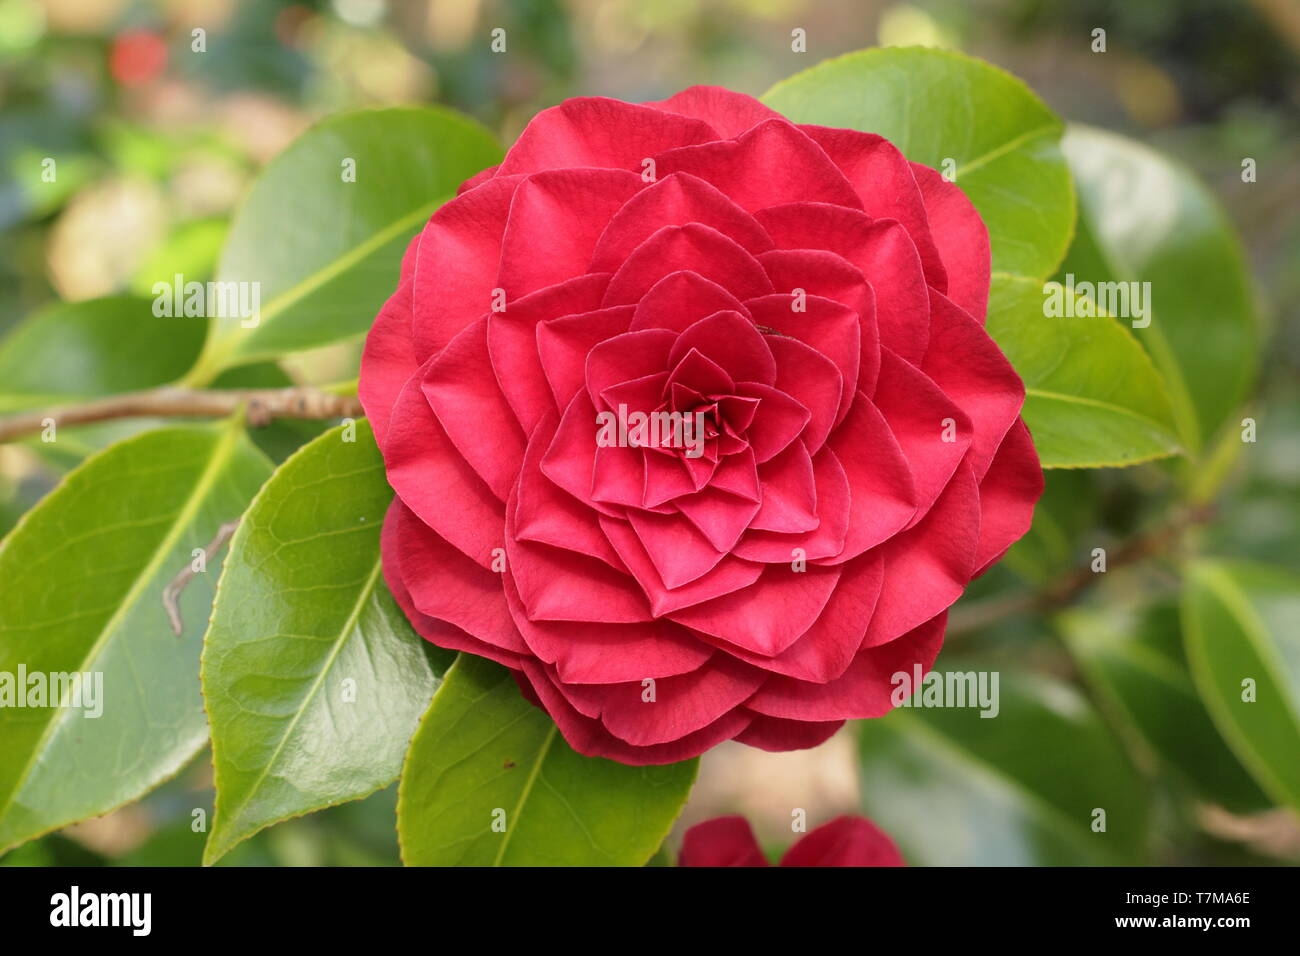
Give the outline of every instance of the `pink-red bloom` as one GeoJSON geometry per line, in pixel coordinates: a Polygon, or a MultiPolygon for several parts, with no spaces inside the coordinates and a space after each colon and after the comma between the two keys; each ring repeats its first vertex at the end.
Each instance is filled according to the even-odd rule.
{"type": "MultiPolygon", "coordinates": [[[[795,842],[781,858],[779,866],[812,867],[906,866],[892,839],[864,817],[844,815],[818,827],[795,842]]],[[[769,865],[748,822],[742,816],[723,816],[695,825],[685,833],[678,864],[685,867],[744,867],[769,865]]]]}
{"type": "Polygon", "coordinates": [[[1043,476],[1020,413],[1024,385],[983,328],[991,268],[986,228],[961,190],[874,134],[793,124],[751,98],[716,88],[691,88],[661,103],[634,105],[603,98],[574,99],[536,115],[500,165],[471,178],[408,246],[398,287],[377,318],[365,349],[359,388],[396,493],[382,539],[385,578],[416,629],[432,642],[504,663],[577,751],[636,764],[677,762],[731,738],[773,751],[814,746],[849,718],[879,717],[891,708],[891,674],[930,667],[942,643],[947,608],[1028,528],[1043,476]],[[606,440],[600,415],[688,415],[705,426],[695,448],[606,440]]]}

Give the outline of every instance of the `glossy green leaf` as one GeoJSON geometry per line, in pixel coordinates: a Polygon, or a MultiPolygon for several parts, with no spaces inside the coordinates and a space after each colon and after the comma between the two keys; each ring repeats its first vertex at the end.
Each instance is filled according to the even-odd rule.
{"type": "Polygon", "coordinates": [[[1220,737],[1193,684],[1184,653],[1176,607],[1161,605],[1138,614],[1124,608],[1080,609],[1064,614],[1059,622],[1073,656],[1120,726],[1136,732],[1143,748],[1183,777],[1202,796],[1234,812],[1253,812],[1272,805],[1220,737]]]}
{"type": "Polygon", "coordinates": [[[1111,132],[1071,125],[1062,144],[1079,192],[1080,216],[1078,235],[1061,269],[1081,282],[1150,282],[1151,325],[1133,331],[1166,379],[1182,441],[1190,450],[1197,450],[1248,396],[1255,374],[1259,334],[1247,269],[1233,228],[1207,189],[1191,173],[1146,146],[1111,132]]]}
{"type": "Polygon", "coordinates": [[[271,469],[236,421],[218,426],[173,427],[141,434],[90,458],[22,519],[0,546],[0,577],[5,591],[0,606],[0,674],[102,674],[102,714],[91,718],[85,708],[0,706],[0,850],[76,820],[103,813],[136,798],[182,768],[208,740],[198,677],[201,638],[215,587],[219,556],[208,556],[206,573],[196,574],[181,594],[180,607],[186,627],[181,638],[172,634],[161,600],[162,589],[212,541],[220,525],[239,517],[271,469]]]}
{"type": "Polygon", "coordinates": [[[664,766],[634,767],[577,754],[565,742],[550,717],[524,699],[508,670],[482,659],[463,654],[454,662],[412,741],[399,788],[398,829],[403,858],[408,865],[538,866],[642,866],[654,855],[683,806],[696,776],[698,759],[664,766]]]}
{"type": "Polygon", "coordinates": [[[1129,465],[1177,453],[1181,450],[1162,378],[1128,329],[1109,316],[1082,317],[1044,314],[1049,294],[1042,282],[995,275],[991,288],[987,329],[1025,382],[1026,398],[1023,413],[1044,467],[1096,467],[1129,465]]]}
{"type": "Polygon", "coordinates": [[[206,321],[196,318],[156,317],[151,299],[125,296],[117,296],[71,303],[57,303],[28,318],[0,340],[0,411],[30,408],[142,389],[170,383],[185,374],[199,355],[206,332],[206,321]]]}
{"type": "Polygon", "coordinates": [[[392,496],[369,425],[362,420],[352,433],[345,425],[323,434],[284,463],[253,501],[235,536],[222,574],[203,656],[203,683],[212,736],[217,798],[205,859],[214,862],[237,843],[272,823],[371,794],[396,780],[406,746],[452,655],[433,647],[415,633],[383,584],[379,545],[382,522],[392,496]]]}
{"type": "MultiPolygon", "coordinates": [[[[1143,859],[1148,808],[1144,783],[1094,709],[1073,688],[1050,679],[1005,671],[999,674],[997,716],[982,718],[980,708],[964,707],[897,709],[884,718],[859,722],[863,811],[894,837],[908,862],[914,865],[1076,865],[1135,864],[1143,859]],[[1093,830],[1097,809],[1104,810],[1105,832],[1093,830]]],[[[978,666],[963,658],[961,671],[978,666]]]]}
{"type": "Polygon", "coordinates": [[[409,240],[463,180],[500,160],[501,149],[488,132],[469,119],[439,108],[401,108],[352,112],[328,118],[305,133],[265,168],[234,219],[218,270],[218,281],[259,282],[260,311],[255,323],[233,315],[214,320],[213,337],[193,380],[201,382],[223,367],[338,341],[364,333],[397,283],[399,262],[409,240]],[[349,161],[355,162],[355,181],[344,181],[351,168],[349,161]]]}
{"type": "Polygon", "coordinates": [[[856,129],[881,135],[893,142],[910,160],[944,171],[946,159],[955,165],[955,180],[979,211],[990,233],[993,271],[1038,278],[1049,276],[1066,254],[1075,218],[1074,196],[1066,163],[1058,147],[1064,125],[1022,81],[983,61],[942,50],[892,47],[860,51],[821,63],[775,85],[762,100],[796,122],[856,129]]]}
{"type": "Polygon", "coordinates": [[[1279,803],[1300,810],[1300,634],[1295,623],[1300,620],[1300,576],[1291,571],[1248,562],[1203,560],[1190,564],[1181,609],[1187,654],[1196,686],[1222,736],[1262,788],[1279,803]]]}

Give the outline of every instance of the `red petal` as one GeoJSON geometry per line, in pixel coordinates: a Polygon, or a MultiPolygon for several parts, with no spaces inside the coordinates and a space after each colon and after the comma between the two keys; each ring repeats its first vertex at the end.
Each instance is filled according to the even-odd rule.
{"type": "Polygon", "coordinates": [[[948,279],[947,296],[982,324],[986,316],[990,279],[990,247],[987,229],[979,215],[962,190],[929,167],[913,163],[912,168],[924,201],[931,231],[946,268],[948,279]]]}
{"type": "Polygon", "coordinates": [[[665,587],[643,544],[627,521],[601,516],[601,527],[648,598],[653,615],[657,618],[672,614],[683,608],[726,595],[747,587],[759,578],[763,566],[727,555],[712,572],[690,583],[671,590],[665,587]]]}
{"type": "Polygon", "coordinates": [[[448,436],[464,458],[498,498],[505,500],[518,476],[527,440],[497,383],[487,346],[487,318],[483,317],[456,336],[432,361],[425,371],[422,386],[425,396],[448,436]]]}
{"type": "Polygon", "coordinates": [[[463,182],[457,187],[456,195],[459,195],[482,184],[488,180],[494,177],[499,169],[499,164],[486,168],[463,182]]]}
{"type": "Polygon", "coordinates": [[[681,515],[664,515],[634,510],[629,512],[628,519],[655,567],[665,587],[675,589],[701,578],[715,567],[727,553],[713,546],[705,535],[681,515]]]}
{"type": "Polygon", "coordinates": [[[642,684],[648,674],[623,684],[561,684],[558,689],[582,712],[598,718],[610,732],[634,746],[643,747],[668,743],[708,727],[743,703],[765,679],[762,671],[723,655],[715,655],[694,672],[654,679],[653,700],[647,700],[649,688],[642,684]]]}
{"type": "Polygon", "coordinates": [[[636,747],[611,734],[599,721],[583,716],[557,690],[554,676],[533,659],[523,659],[522,672],[543,708],[555,721],[566,742],[577,752],[590,756],[603,757],[634,766],[668,764],[690,759],[739,734],[748,726],[751,717],[740,708],[735,709],[704,729],[667,743],[648,747],[636,747]]]}
{"type": "Polygon", "coordinates": [[[752,97],[717,86],[705,86],[701,85],[688,88],[663,101],[650,102],[645,105],[701,120],[709,124],[721,138],[734,138],[759,123],[772,118],[780,119],[781,115],[752,97]]]}
{"type": "MultiPolygon", "coordinates": [[[[830,298],[810,293],[803,300],[804,312],[793,312],[791,306],[795,300],[789,295],[780,293],[751,300],[746,303],[757,324],[804,343],[834,363],[840,374],[842,387],[838,405],[833,408],[833,424],[839,424],[847,414],[857,389],[866,390],[868,381],[874,386],[878,374],[879,350],[873,321],[864,322],[856,310],[830,298]],[[863,368],[864,357],[869,364],[863,368]]],[[[866,296],[870,300],[870,290],[863,284],[866,296]]]]}
{"type": "Polygon", "coordinates": [[[756,215],[779,249],[823,249],[840,255],[860,271],[874,290],[876,317],[881,343],[912,363],[919,363],[925,351],[929,335],[929,291],[916,247],[904,227],[895,220],[874,220],[857,210],[817,203],[793,203],[763,210],[756,215]]]}
{"type": "Polygon", "coordinates": [[[412,341],[411,317],[414,262],[420,238],[418,234],[409,243],[402,262],[402,275],[397,289],[384,304],[367,336],[361,362],[358,396],[373,428],[377,444],[382,448],[393,407],[402,388],[418,367],[412,341]]]}
{"type": "Polygon", "coordinates": [[[509,667],[522,666],[523,657],[479,640],[450,623],[421,613],[414,605],[403,581],[400,564],[393,542],[393,529],[396,518],[402,509],[401,501],[395,500],[389,508],[381,535],[382,566],[385,580],[396,602],[414,629],[425,639],[436,645],[450,650],[463,651],[493,660],[509,667]]]}
{"type": "Polygon", "coordinates": [[[670,351],[668,359],[669,366],[675,366],[692,347],[722,366],[735,381],[754,382],[769,386],[776,380],[776,364],[765,338],[750,319],[736,311],[720,311],[695,323],[682,332],[670,351]]]}
{"type": "Polygon", "coordinates": [[[556,169],[527,177],[515,190],[501,244],[497,286],[505,290],[507,303],[532,292],[590,272],[613,271],[588,267],[599,238],[615,213],[644,185],[639,175],[616,169],[556,169]]]}
{"type": "Polygon", "coordinates": [[[737,386],[737,394],[760,400],[746,435],[753,449],[756,461],[761,464],[770,460],[786,449],[800,435],[811,420],[811,412],[802,404],[782,391],[754,381],[744,381],[737,386]]]}
{"type": "Polygon", "coordinates": [[[571,98],[536,114],[507,153],[497,173],[497,177],[520,173],[533,173],[548,169],[580,167],[615,168],[642,174],[642,161],[667,148],[710,142],[716,138],[714,131],[704,122],[656,109],[602,97],[571,98]]]}
{"type": "Polygon", "coordinates": [[[518,538],[513,519],[516,503],[513,497],[507,504],[506,548],[509,573],[530,619],[569,621],[624,623],[650,620],[651,616],[644,596],[631,578],[600,560],[518,538]]]}
{"type": "Polygon", "coordinates": [[[912,520],[914,524],[922,518],[948,483],[970,446],[972,430],[969,418],[925,374],[886,349],[882,354],[881,376],[873,401],[888,423],[902,450],[914,479],[917,496],[917,510],[912,520]],[[954,441],[944,441],[950,433],[954,441]]]}
{"type": "MultiPolygon", "coordinates": [[[[623,334],[604,341],[591,348],[586,358],[585,375],[587,392],[594,407],[603,407],[601,393],[612,386],[664,371],[668,368],[668,356],[677,336],[666,330],[653,329],[623,334]]],[[[594,414],[591,423],[594,431],[596,425],[594,414]]]]}
{"type": "Polygon", "coordinates": [[[843,376],[833,361],[820,351],[798,339],[783,335],[769,336],[768,343],[777,364],[777,377],[774,386],[810,411],[810,419],[803,433],[803,440],[811,455],[821,449],[833,425],[836,409],[840,406],[843,395],[843,376]]]}
{"type": "Polygon", "coordinates": [[[877,646],[894,639],[951,606],[962,594],[974,571],[980,524],[978,489],[969,466],[963,463],[945,491],[922,522],[880,547],[886,562],[884,585],[863,646],[877,646]]]}
{"type": "Polygon", "coordinates": [[[515,654],[527,654],[528,649],[513,622],[503,591],[503,575],[483,568],[454,548],[422,522],[408,508],[400,507],[395,513],[388,552],[397,561],[412,604],[423,614],[449,622],[482,641],[515,654]]]}
{"type": "Polygon", "coordinates": [[[780,867],[897,867],[906,865],[895,844],[885,833],[865,818],[845,815],[837,818],[811,831],[789,848],[780,861],[780,867]]]}
{"type": "Polygon", "coordinates": [[[669,615],[675,621],[749,651],[767,656],[775,656],[790,646],[809,629],[822,613],[839,581],[841,569],[811,565],[802,573],[777,565],[766,565],[762,580],[756,586],[677,611],[669,615]]]}
{"type": "Polygon", "coordinates": [[[496,177],[446,203],[435,212],[423,230],[418,250],[414,283],[413,338],[416,357],[421,363],[442,349],[459,332],[492,309],[503,236],[514,192],[523,179],[518,176],[496,177]]]}
{"type": "Polygon", "coordinates": [[[1041,495],[1044,487],[1043,473],[1028,430],[1022,420],[1017,420],[1008,432],[980,484],[981,517],[979,546],[977,551],[975,575],[981,574],[1000,558],[1011,545],[1026,533],[1031,525],[1035,504],[1041,495]]]}
{"type": "Polygon", "coordinates": [[[634,304],[667,274],[682,270],[692,270],[717,283],[741,300],[773,292],[766,272],[752,254],[734,240],[711,227],[695,223],[682,226],[664,226],[634,250],[616,271],[607,290],[603,305],[634,304]]]}
{"type": "Polygon", "coordinates": [[[814,201],[860,208],[861,204],[851,186],[822,149],[800,130],[782,118],[778,117],[760,123],[734,139],[661,151],[655,157],[658,174],[661,178],[674,172],[688,172],[711,183],[750,213],[785,202],[814,201]]]}
{"type": "Polygon", "coordinates": [[[513,584],[507,575],[505,594],[516,625],[532,653],[546,663],[555,665],[556,679],[565,683],[604,684],[665,677],[696,670],[715,653],[686,629],[665,621],[617,624],[564,621],[528,620],[513,584]]]}
{"type": "Polygon", "coordinates": [[[947,290],[947,273],[932,235],[921,191],[908,161],[894,145],[879,135],[852,130],[813,126],[800,127],[823,148],[853,186],[867,214],[875,219],[896,219],[907,229],[920,255],[928,284],[942,293],[947,290]]]}
{"type": "Polygon", "coordinates": [[[726,289],[693,271],[680,271],[671,273],[660,280],[642,297],[635,307],[635,315],[628,330],[634,331],[655,328],[681,332],[697,321],[722,310],[733,310],[749,316],[748,309],[726,289]]]}
{"type": "Polygon", "coordinates": [[[420,386],[421,373],[417,372],[400,393],[395,405],[383,451],[388,481],[406,506],[450,543],[484,567],[491,567],[493,549],[502,547],[505,515],[503,506],[455,448],[431,410],[420,386]]]}
{"type": "Polygon", "coordinates": [[[694,494],[682,497],[674,502],[681,514],[697,528],[714,547],[725,552],[731,552],[752,521],[759,508],[759,503],[750,494],[739,494],[719,487],[708,487],[694,494]]]}
{"type": "Polygon", "coordinates": [[[664,226],[682,226],[693,222],[708,226],[731,238],[754,255],[773,248],[771,240],[756,220],[715,187],[700,178],[683,173],[677,173],[661,179],[632,198],[607,222],[591,256],[589,271],[615,271],[633,251],[664,226]]]}
{"type": "Polygon", "coordinates": [[[816,747],[830,738],[843,726],[844,721],[809,722],[775,718],[766,715],[752,714],[751,722],[746,730],[735,737],[736,741],[768,752],[782,752],[816,747]]]}
{"type": "Polygon", "coordinates": [[[973,433],[968,459],[978,479],[982,478],[1007,431],[1018,418],[1025,392],[1023,382],[994,342],[973,318],[940,293],[932,292],[932,333],[930,345],[921,368],[971,419],[973,433]]]}
{"type": "Polygon", "coordinates": [[[609,278],[607,274],[582,276],[536,292],[508,305],[506,311],[490,313],[488,317],[488,348],[497,381],[525,434],[531,434],[539,418],[548,411],[562,409],[581,384],[585,353],[596,340],[582,348],[577,361],[577,384],[560,402],[558,393],[553,393],[547,377],[555,370],[542,354],[539,331],[543,323],[576,313],[589,313],[598,307],[609,278]]]}
{"type": "Polygon", "coordinates": [[[541,459],[549,445],[558,422],[558,415],[550,411],[534,432],[528,446],[519,479],[515,513],[515,534],[520,538],[575,551],[597,558],[619,570],[623,570],[621,562],[600,529],[595,512],[558,487],[540,471],[541,459]]]}
{"type": "Polygon", "coordinates": [[[846,474],[850,492],[850,514],[843,550],[834,558],[827,559],[822,563],[839,563],[855,557],[885,541],[907,526],[916,512],[917,495],[910,469],[899,445],[880,412],[865,395],[860,395],[842,426],[833,434],[828,446],[836,455],[846,474]]]}
{"type": "Polygon", "coordinates": [[[718,644],[721,649],[766,671],[813,683],[826,683],[841,676],[859,651],[883,583],[884,560],[876,553],[845,564],[839,581],[817,621],[788,648],[774,656],[757,654],[735,646],[718,644]]]}
{"type": "Polygon", "coordinates": [[[748,710],[774,717],[810,721],[838,720],[881,717],[893,708],[892,695],[898,683],[892,679],[898,674],[913,675],[913,666],[919,664],[923,673],[929,670],[941,647],[947,616],[944,612],[897,639],[883,645],[860,650],[846,671],[833,681],[814,685],[782,676],[771,677],[745,705],[748,710]]]}
{"type": "Polygon", "coordinates": [[[795,442],[780,454],[759,468],[759,478],[763,493],[761,508],[751,523],[753,529],[788,533],[799,533],[814,530],[818,525],[816,483],[811,458],[801,442],[795,442]]]}
{"type": "Polygon", "coordinates": [[[601,342],[626,332],[633,313],[632,306],[617,306],[606,309],[596,309],[547,320],[537,325],[535,350],[557,407],[563,411],[585,384],[588,354],[601,342]]]}
{"type": "Polygon", "coordinates": [[[851,511],[850,490],[847,477],[837,457],[829,448],[824,448],[813,460],[819,523],[815,529],[801,534],[785,534],[751,529],[733,550],[738,557],[770,563],[790,563],[794,558],[793,549],[798,548],[803,551],[802,557],[809,560],[839,556],[844,548],[851,511]]]}

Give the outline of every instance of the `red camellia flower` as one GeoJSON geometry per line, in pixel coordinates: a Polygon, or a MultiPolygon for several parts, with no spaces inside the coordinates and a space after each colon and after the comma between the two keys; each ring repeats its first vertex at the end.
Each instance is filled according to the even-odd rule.
{"type": "Polygon", "coordinates": [[[500,165],[469,179],[408,246],[398,287],[375,321],[363,357],[359,391],[396,493],[382,536],[384,575],[414,628],[435,644],[491,658],[512,669],[525,693],[550,714],[575,750],[638,765],[680,761],[731,738],[772,751],[813,747],[848,719],[880,716],[891,709],[891,674],[929,668],[941,645],[948,606],[1028,528],[1043,476],[1020,413],[1024,385],[983,328],[991,260],[986,228],[961,190],[874,134],[793,124],[751,98],[716,88],[691,88],[661,103],[634,105],[603,98],[574,99],[536,115],[500,165]]]}
{"type": "MultiPolygon", "coordinates": [[[[778,865],[785,867],[866,867],[906,865],[893,841],[870,821],[862,817],[844,815],[826,823],[803,836],[786,851],[778,865]]],[[[684,836],[678,865],[685,867],[744,867],[769,865],[748,822],[741,816],[725,816],[694,825],[684,836]]]]}

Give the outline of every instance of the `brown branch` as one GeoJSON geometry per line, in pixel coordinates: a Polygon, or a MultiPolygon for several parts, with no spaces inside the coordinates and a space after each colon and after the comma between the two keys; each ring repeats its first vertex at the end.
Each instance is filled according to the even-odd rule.
{"type": "MultiPolygon", "coordinates": [[[[183,634],[183,624],[179,607],[179,597],[184,588],[195,575],[192,560],[172,579],[162,592],[162,603],[167,613],[174,634],[178,637],[183,634]]],[[[239,518],[220,526],[212,541],[203,549],[205,565],[207,560],[221,550],[233,535],[239,524],[239,518]]]]}
{"type": "MultiPolygon", "coordinates": [[[[1028,613],[1053,611],[1069,606],[1103,576],[1086,566],[1073,568],[1041,590],[989,599],[954,609],[947,630],[948,637],[980,630],[1012,616],[1028,613]]],[[[1107,572],[1134,564],[1163,553],[1189,528],[1210,521],[1216,509],[1207,505],[1178,511],[1153,528],[1130,539],[1107,560],[1107,572]]]]}
{"type": "Polygon", "coordinates": [[[0,442],[8,442],[40,431],[50,419],[57,425],[70,426],[128,417],[226,417],[246,405],[248,421],[255,426],[265,425],[277,418],[326,419],[340,417],[359,417],[364,414],[358,398],[306,388],[224,390],[199,390],[165,387],[157,389],[124,394],[42,410],[0,417],[0,442]]]}

